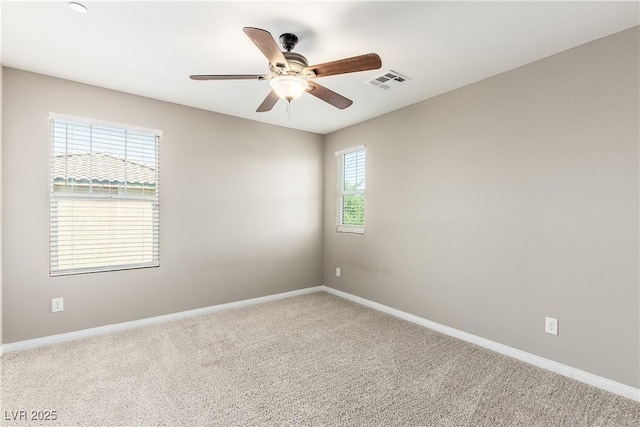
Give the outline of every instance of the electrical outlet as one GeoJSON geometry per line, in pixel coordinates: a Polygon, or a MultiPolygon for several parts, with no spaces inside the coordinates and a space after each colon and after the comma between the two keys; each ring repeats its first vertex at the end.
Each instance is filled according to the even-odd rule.
{"type": "Polygon", "coordinates": [[[63,298],[55,298],[53,299],[52,300],[52,312],[59,312],[64,310],[63,305],[63,298]]]}
{"type": "Polygon", "coordinates": [[[545,332],[550,334],[557,335],[558,335],[558,320],[554,318],[546,317],[545,318],[545,332]]]}
{"type": "Polygon", "coordinates": [[[336,276],[339,277],[341,276],[341,271],[339,267],[337,267],[336,270],[336,276]]]}

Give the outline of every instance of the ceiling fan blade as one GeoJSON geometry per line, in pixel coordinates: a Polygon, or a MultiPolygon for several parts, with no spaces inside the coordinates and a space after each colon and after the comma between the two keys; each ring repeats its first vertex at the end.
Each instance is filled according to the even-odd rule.
{"type": "Polygon", "coordinates": [[[271,90],[271,91],[257,109],[256,112],[266,112],[271,110],[280,98],[279,97],[276,93],[275,91],[271,90]]]}
{"type": "Polygon", "coordinates": [[[352,105],[353,101],[325,87],[318,84],[314,81],[309,81],[309,88],[308,93],[330,104],[339,109],[344,109],[352,105]]]}
{"type": "Polygon", "coordinates": [[[270,78],[270,76],[264,75],[192,75],[189,77],[193,80],[264,80],[270,78]]]}
{"type": "Polygon", "coordinates": [[[272,65],[277,68],[283,68],[288,71],[290,68],[288,63],[285,57],[281,51],[278,45],[272,36],[268,31],[262,29],[250,27],[246,27],[242,29],[255,44],[265,56],[272,65]]]}
{"type": "Polygon", "coordinates": [[[381,68],[382,64],[380,57],[374,53],[367,54],[330,62],[306,67],[304,68],[303,72],[313,71],[317,77],[321,77],[370,70],[381,68]]]}

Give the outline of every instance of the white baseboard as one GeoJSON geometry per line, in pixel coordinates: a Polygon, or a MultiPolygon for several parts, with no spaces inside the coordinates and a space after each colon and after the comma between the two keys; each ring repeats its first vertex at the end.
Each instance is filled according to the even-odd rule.
{"type": "Polygon", "coordinates": [[[219,311],[242,307],[321,291],[325,291],[332,294],[374,309],[480,346],[534,365],[633,400],[640,403],[640,389],[636,388],[602,377],[520,350],[413,315],[370,300],[325,286],[317,286],[298,290],[233,302],[165,315],[82,330],[12,343],[3,344],[0,348],[0,356],[4,353],[22,350],[95,336],[192,317],[213,313],[219,311]]]}
{"type": "Polygon", "coordinates": [[[640,389],[636,388],[557,362],[471,334],[404,312],[364,298],[325,286],[320,286],[321,290],[357,303],[445,334],[480,346],[504,355],[509,356],[556,373],[625,397],[640,403],[640,389]]]}
{"type": "Polygon", "coordinates": [[[322,289],[321,285],[282,293],[222,304],[148,318],[87,329],[66,333],[11,343],[3,344],[0,349],[0,355],[7,352],[18,351],[53,344],[106,334],[151,325],[192,317],[208,314],[220,311],[268,302],[301,295],[321,291],[322,289]]]}

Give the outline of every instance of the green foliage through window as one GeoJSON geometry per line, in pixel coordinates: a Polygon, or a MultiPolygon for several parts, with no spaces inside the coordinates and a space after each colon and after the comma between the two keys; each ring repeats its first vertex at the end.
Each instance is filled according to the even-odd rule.
{"type": "Polygon", "coordinates": [[[364,227],[364,194],[355,194],[353,195],[347,195],[343,196],[343,225],[364,227]]]}
{"type": "Polygon", "coordinates": [[[339,179],[338,188],[338,200],[339,206],[337,222],[338,226],[351,227],[355,229],[363,229],[365,224],[365,150],[362,148],[338,155],[338,162],[339,179]]]}

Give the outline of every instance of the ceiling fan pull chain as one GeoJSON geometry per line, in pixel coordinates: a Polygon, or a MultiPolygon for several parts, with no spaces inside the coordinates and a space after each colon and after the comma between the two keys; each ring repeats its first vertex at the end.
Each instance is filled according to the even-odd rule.
{"type": "Polygon", "coordinates": [[[288,119],[290,122],[290,110],[291,100],[288,100],[287,105],[287,109],[288,119]]]}

